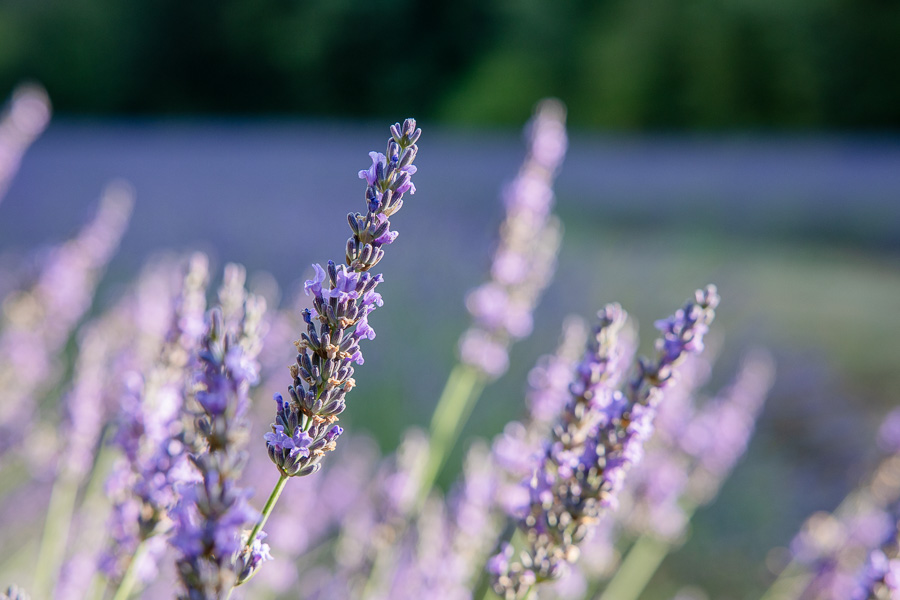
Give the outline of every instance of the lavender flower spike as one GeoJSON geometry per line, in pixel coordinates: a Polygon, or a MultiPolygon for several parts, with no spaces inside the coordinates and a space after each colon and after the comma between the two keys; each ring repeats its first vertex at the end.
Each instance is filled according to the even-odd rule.
{"type": "MultiPolygon", "coordinates": [[[[198,368],[195,373],[196,399],[202,410],[196,421],[196,431],[200,435],[191,458],[201,477],[201,481],[183,491],[180,503],[170,512],[175,526],[171,542],[179,554],[176,566],[185,592],[181,597],[186,599],[221,598],[233,587],[251,576],[263,561],[269,558],[268,549],[260,540],[265,534],[248,536],[242,534],[245,527],[255,522],[259,514],[246,503],[250,491],[239,488],[236,483],[246,462],[245,445],[249,426],[245,417],[249,404],[249,387],[257,382],[255,356],[246,354],[240,338],[255,335],[255,330],[226,331],[221,310],[217,306],[209,313],[207,330],[198,353],[198,368]],[[249,545],[249,551],[241,550],[249,545]]],[[[249,302],[242,324],[258,322],[257,315],[252,315],[249,302]]]]}
{"type": "Polygon", "coordinates": [[[336,440],[343,430],[336,423],[345,406],[345,396],[355,385],[353,363],[362,364],[361,339],[374,339],[375,333],[368,321],[369,314],[382,303],[382,297],[374,290],[383,278],[368,272],[383,258],[384,248],[396,239],[398,233],[391,231],[389,218],[402,207],[404,194],[416,192],[411,177],[417,170],[413,163],[418,150],[415,143],[421,134],[413,118],[392,126],[385,154],[371,152],[372,165],[358,174],[366,183],[366,214],[351,213],[348,218],[352,234],[346,245],[346,266],[329,261],[326,267],[314,265],[315,277],[305,283],[305,292],[313,297],[313,308],[304,310],[302,315],[308,329],[295,344],[298,352],[296,363],[289,368],[293,382],[288,388],[289,400],[276,394],[277,411],[271,432],[265,435],[268,454],[283,476],[304,476],[316,472],[325,453],[334,449],[336,440]]]}
{"type": "Polygon", "coordinates": [[[551,212],[554,201],[552,185],[566,152],[565,108],[558,100],[545,100],[538,105],[534,118],[526,129],[529,143],[528,154],[516,178],[502,191],[507,214],[500,228],[500,237],[491,268],[491,279],[469,293],[465,303],[473,319],[473,326],[461,336],[459,349],[461,361],[489,377],[500,377],[508,368],[508,348],[512,342],[528,336],[532,329],[532,313],[543,291],[552,278],[561,237],[561,224],[551,212]]]}
{"type": "Polygon", "coordinates": [[[46,92],[42,87],[30,83],[16,88],[9,103],[0,120],[0,200],[1,202],[20,164],[22,157],[28,148],[45,129],[49,121],[51,111],[49,99],[46,92]]]}
{"type": "Polygon", "coordinates": [[[637,374],[627,385],[625,394],[613,388],[617,352],[616,335],[625,321],[625,313],[617,304],[609,305],[598,314],[600,320],[570,388],[571,398],[546,442],[541,465],[527,484],[531,500],[529,510],[519,522],[520,530],[525,534],[526,544],[518,562],[511,562],[513,551],[506,547],[489,562],[494,590],[508,600],[524,598],[535,584],[560,577],[579,556],[579,545],[605,510],[614,507],[628,468],[641,459],[642,447],[652,431],[652,420],[664,389],[674,380],[676,367],[689,352],[698,352],[719,300],[715,287],[696,291],[694,300],[667,320],[656,323],[664,334],[656,343],[656,359],[640,359],[637,374]]]}

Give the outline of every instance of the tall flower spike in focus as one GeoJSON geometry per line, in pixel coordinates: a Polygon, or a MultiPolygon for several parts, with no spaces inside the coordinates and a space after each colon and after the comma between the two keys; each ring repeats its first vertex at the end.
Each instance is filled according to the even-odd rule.
{"type": "Polygon", "coordinates": [[[541,464],[526,484],[531,500],[529,509],[518,525],[526,541],[517,561],[513,561],[515,547],[507,544],[488,564],[495,592],[509,600],[525,598],[535,584],[560,577],[579,556],[579,545],[603,513],[614,506],[628,468],[641,459],[642,447],[652,431],[652,420],[664,390],[676,377],[675,369],[688,353],[702,351],[704,337],[719,301],[715,288],[711,286],[696,292],[694,299],[668,319],[655,323],[663,335],[656,343],[655,360],[640,359],[636,376],[628,383],[624,394],[610,385],[616,378],[617,351],[616,337],[627,317],[619,305],[612,303],[599,312],[599,321],[570,388],[571,398],[545,444],[541,464]]]}
{"type": "Polygon", "coordinates": [[[362,364],[361,339],[374,339],[375,333],[368,323],[368,315],[382,303],[382,297],[374,290],[384,278],[369,272],[384,256],[384,247],[396,240],[397,232],[391,231],[389,218],[402,207],[404,194],[416,192],[411,177],[417,171],[413,163],[418,150],[415,143],[421,134],[414,119],[407,119],[402,123],[393,125],[385,154],[371,152],[372,165],[358,174],[366,183],[365,197],[367,210],[364,214],[350,213],[348,219],[352,234],[346,245],[346,266],[329,261],[325,267],[314,264],[315,277],[305,283],[305,292],[313,297],[313,308],[304,310],[302,315],[308,329],[295,344],[298,352],[296,363],[290,367],[293,383],[288,387],[289,399],[276,394],[277,412],[271,431],[265,435],[269,456],[284,477],[303,476],[316,472],[325,453],[334,449],[336,440],[343,430],[336,423],[345,406],[345,397],[355,384],[353,363],[362,364]]]}

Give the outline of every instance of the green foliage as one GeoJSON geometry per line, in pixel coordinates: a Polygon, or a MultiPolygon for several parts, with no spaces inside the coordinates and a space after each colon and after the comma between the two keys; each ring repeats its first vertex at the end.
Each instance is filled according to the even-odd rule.
{"type": "Polygon", "coordinates": [[[251,1],[99,0],[7,0],[0,4],[0,87],[7,90],[24,77],[43,81],[61,111],[131,113],[283,113],[375,117],[412,113],[456,123],[518,123],[526,118],[537,98],[556,95],[569,105],[572,124],[622,129],[776,127],[897,128],[900,121],[900,3],[882,0],[458,0],[448,3],[419,0],[261,0],[251,1]]]}

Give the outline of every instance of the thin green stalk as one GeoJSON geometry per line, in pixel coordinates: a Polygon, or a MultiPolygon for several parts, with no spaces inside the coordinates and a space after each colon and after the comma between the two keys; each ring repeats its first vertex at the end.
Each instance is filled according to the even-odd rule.
{"type": "Polygon", "coordinates": [[[760,600],[787,600],[796,598],[801,591],[805,589],[809,582],[812,578],[812,574],[807,571],[796,562],[792,562],[782,571],[760,600]]]}
{"type": "Polygon", "coordinates": [[[458,363],[451,372],[437,405],[431,421],[428,456],[420,482],[417,498],[417,507],[421,507],[431,490],[438,475],[461,432],[485,386],[485,378],[478,370],[458,363]]]}
{"type": "Polygon", "coordinates": [[[602,593],[595,600],[637,600],[640,595],[672,547],[670,543],[648,535],[639,538],[630,549],[613,577],[602,593]]]}
{"type": "Polygon", "coordinates": [[[265,505],[260,518],[252,530],[247,540],[245,547],[250,547],[265,524],[280,496],[288,480],[288,476],[281,472],[279,479],[269,497],[265,505]]]}
{"type": "Polygon", "coordinates": [[[131,559],[112,600],[127,600],[130,596],[136,580],[137,566],[145,553],[147,548],[146,540],[140,542],[135,551],[135,553],[131,559]]]}
{"type": "MultiPolygon", "coordinates": [[[[427,457],[420,481],[412,514],[407,516],[407,520],[398,532],[397,539],[401,539],[409,523],[422,508],[446,459],[456,442],[478,399],[485,384],[484,376],[477,370],[465,365],[458,364],[451,370],[432,417],[427,457]]],[[[390,564],[394,557],[390,549],[377,554],[363,589],[363,597],[370,595],[380,584],[380,575],[387,572],[390,564]]]]}
{"type": "Polygon", "coordinates": [[[65,553],[71,519],[75,504],[78,488],[78,481],[61,473],[54,483],[52,490],[37,559],[34,570],[32,593],[38,598],[49,597],[57,578],[65,553]]]}

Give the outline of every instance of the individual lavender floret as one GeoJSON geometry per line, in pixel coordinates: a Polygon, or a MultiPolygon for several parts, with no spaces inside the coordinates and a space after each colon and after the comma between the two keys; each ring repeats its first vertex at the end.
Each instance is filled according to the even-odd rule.
{"type": "Polygon", "coordinates": [[[528,483],[531,499],[530,510],[519,523],[527,544],[518,562],[512,562],[513,550],[507,547],[492,559],[489,567],[497,594],[510,599],[524,597],[536,583],[562,576],[567,563],[575,562],[579,553],[578,546],[604,510],[614,507],[628,468],[641,458],[642,446],[652,431],[652,421],[663,390],[674,379],[675,369],[688,353],[702,351],[702,339],[713,317],[719,298],[714,287],[696,291],[695,298],[668,320],[656,322],[663,335],[657,342],[655,360],[639,360],[637,375],[627,384],[625,395],[611,388],[608,381],[616,353],[615,338],[626,317],[619,305],[609,305],[598,314],[600,320],[571,386],[572,397],[547,442],[542,463],[528,483]]]}
{"type": "Polygon", "coordinates": [[[271,432],[264,435],[269,456],[284,476],[304,476],[316,472],[325,453],[332,450],[343,429],[336,424],[339,415],[345,408],[345,396],[355,385],[353,363],[362,364],[361,339],[374,339],[375,333],[368,322],[369,313],[382,304],[382,297],[374,289],[384,278],[367,272],[383,258],[384,247],[396,240],[397,233],[390,230],[389,218],[403,206],[403,194],[416,192],[410,177],[417,171],[413,163],[418,150],[415,143],[421,134],[414,119],[408,119],[392,126],[386,154],[371,152],[372,166],[358,173],[366,182],[367,213],[351,213],[348,218],[352,234],[346,245],[346,266],[329,261],[326,267],[314,265],[315,277],[305,283],[305,292],[313,297],[313,308],[302,311],[307,330],[295,344],[298,352],[296,363],[291,366],[292,383],[288,389],[290,399],[286,402],[280,394],[276,395],[277,413],[271,432]]]}
{"type": "Polygon", "coordinates": [[[460,339],[460,357],[463,363],[475,368],[488,377],[500,377],[508,367],[508,347],[514,341],[528,336],[532,329],[532,313],[543,291],[552,278],[561,236],[561,226],[557,218],[550,213],[554,200],[552,185],[564,157],[567,145],[564,121],[565,109],[558,100],[545,100],[538,107],[534,117],[527,129],[528,154],[515,180],[502,192],[507,214],[500,228],[500,237],[491,268],[491,280],[468,293],[466,305],[473,319],[473,326],[460,339]]]}
{"type": "Polygon", "coordinates": [[[45,90],[39,86],[27,83],[16,88],[0,120],[0,201],[2,201],[11,181],[16,174],[22,158],[27,149],[44,130],[49,122],[51,110],[49,99],[45,90]]]}
{"type": "Polygon", "coordinates": [[[257,370],[253,362],[255,357],[247,356],[236,333],[225,331],[221,310],[217,307],[210,311],[207,329],[200,346],[194,380],[195,398],[201,409],[196,420],[196,429],[204,448],[190,457],[202,480],[182,490],[180,501],[171,512],[174,524],[170,542],[180,554],[175,564],[184,590],[181,599],[222,598],[227,591],[251,577],[263,560],[269,558],[268,546],[261,542],[263,533],[250,540],[247,551],[241,551],[248,540],[241,532],[257,520],[259,514],[246,503],[249,492],[240,488],[237,483],[246,460],[245,451],[248,424],[245,417],[249,406],[249,387],[257,382],[257,370]]]}

